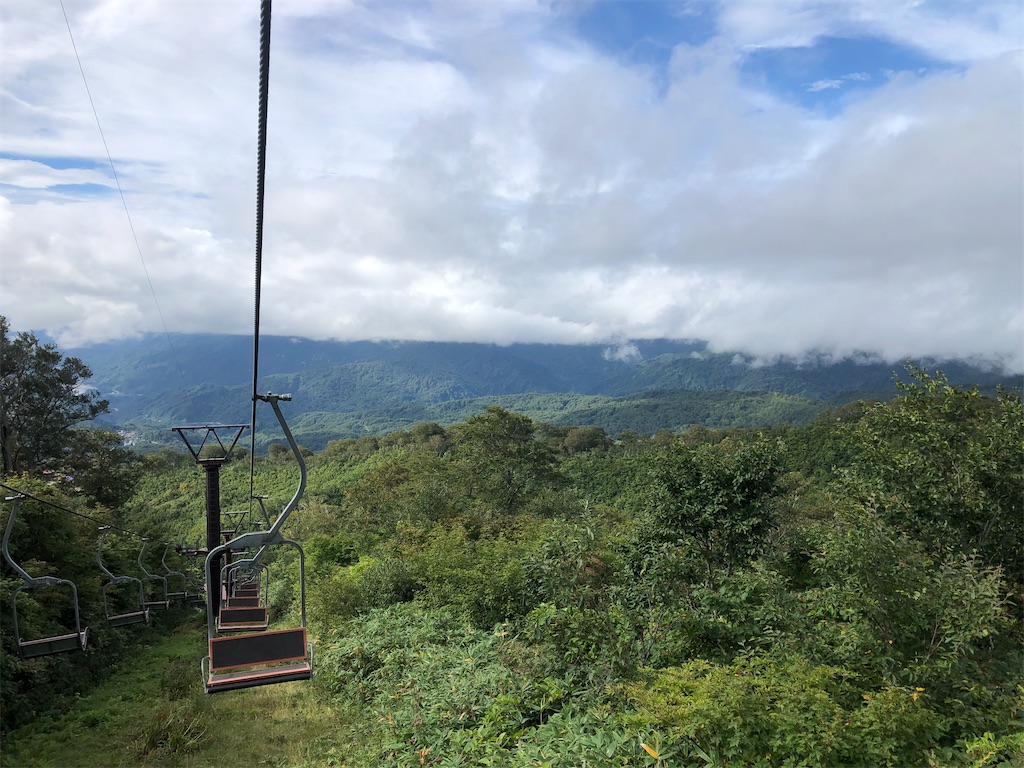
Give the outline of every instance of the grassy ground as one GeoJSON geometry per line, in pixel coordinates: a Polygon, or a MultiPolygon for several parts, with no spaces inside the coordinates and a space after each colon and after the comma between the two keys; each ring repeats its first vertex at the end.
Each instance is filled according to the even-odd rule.
{"type": "Polygon", "coordinates": [[[198,620],[141,653],[138,659],[115,672],[104,685],[79,701],[69,713],[60,718],[39,720],[10,734],[0,757],[2,767],[105,768],[156,766],[191,768],[231,768],[235,766],[360,766],[368,763],[359,759],[374,736],[372,724],[361,721],[359,712],[342,713],[320,696],[315,682],[294,682],[208,696],[203,693],[199,661],[205,652],[205,626],[198,620]]]}

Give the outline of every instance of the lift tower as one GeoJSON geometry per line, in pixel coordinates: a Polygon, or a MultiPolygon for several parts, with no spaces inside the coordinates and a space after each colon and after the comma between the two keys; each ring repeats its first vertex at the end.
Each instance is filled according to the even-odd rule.
{"type": "MultiPolygon", "coordinates": [[[[210,425],[173,427],[172,430],[179,435],[197,463],[205,472],[205,502],[207,526],[206,554],[222,544],[220,490],[220,469],[228,460],[242,434],[250,425],[210,425]]],[[[215,609],[220,609],[220,592],[208,597],[215,609]]],[[[216,572],[220,572],[218,562],[216,572]]]]}

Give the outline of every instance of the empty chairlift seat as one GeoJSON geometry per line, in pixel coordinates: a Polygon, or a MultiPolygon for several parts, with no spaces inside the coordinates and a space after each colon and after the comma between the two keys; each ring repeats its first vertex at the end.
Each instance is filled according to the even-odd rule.
{"type": "Polygon", "coordinates": [[[168,599],[177,602],[184,601],[187,597],[187,578],[183,572],[171,570],[165,560],[171,544],[165,544],[164,552],[161,558],[161,564],[164,570],[164,578],[167,585],[168,591],[166,595],[168,599]],[[180,585],[180,590],[171,589],[170,584],[170,578],[175,579],[176,583],[180,585]]]}
{"type": "Polygon", "coordinates": [[[111,526],[101,526],[101,535],[97,552],[97,561],[101,569],[109,580],[102,586],[102,594],[105,618],[109,627],[119,627],[142,623],[149,623],[149,610],[146,606],[145,601],[144,587],[140,579],[127,576],[116,576],[105,566],[102,560],[102,551],[107,529],[111,526]],[[133,592],[137,593],[137,603],[133,599],[129,599],[131,610],[119,612],[111,609],[109,597],[110,587],[134,586],[133,592]]]}
{"type": "Polygon", "coordinates": [[[268,626],[268,612],[266,607],[260,606],[244,607],[222,606],[218,612],[217,627],[217,632],[249,632],[266,630],[268,626]]]}
{"type": "Polygon", "coordinates": [[[237,580],[239,564],[232,564],[222,568],[222,581],[226,582],[228,587],[217,617],[217,632],[222,633],[265,631],[268,626],[268,614],[266,599],[261,599],[259,582],[237,580]]]}
{"type": "Polygon", "coordinates": [[[77,587],[72,581],[49,576],[41,577],[32,577],[11,557],[8,546],[21,501],[25,497],[8,497],[13,504],[2,541],[2,553],[5,560],[24,581],[11,594],[11,601],[13,617],[13,630],[17,644],[19,656],[23,658],[31,658],[77,650],[85,651],[87,645],[88,629],[81,626],[77,587]],[[74,610],[75,631],[40,638],[27,640],[22,637],[18,621],[17,604],[18,593],[23,590],[54,586],[68,587],[71,591],[71,597],[74,610]]]}
{"type": "Polygon", "coordinates": [[[148,595],[144,584],[144,606],[148,609],[165,610],[170,607],[170,600],[167,580],[165,576],[150,573],[146,568],[143,562],[143,555],[148,542],[144,537],[137,561],[139,568],[143,575],[146,582],[151,582],[153,586],[148,595]]]}
{"type": "Polygon", "coordinates": [[[203,659],[202,666],[205,691],[209,694],[264,685],[311,679],[313,669],[313,646],[308,643],[305,627],[290,629],[276,630],[255,634],[209,638],[209,655],[203,659]]]}

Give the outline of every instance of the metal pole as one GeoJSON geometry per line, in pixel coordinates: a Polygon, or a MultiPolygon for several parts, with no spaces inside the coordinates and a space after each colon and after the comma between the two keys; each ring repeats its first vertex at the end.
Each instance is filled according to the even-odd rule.
{"type": "MultiPolygon", "coordinates": [[[[219,477],[223,459],[203,459],[198,462],[205,472],[205,498],[207,522],[207,552],[211,552],[221,545],[221,522],[220,489],[219,477]]],[[[219,610],[221,598],[219,584],[208,583],[207,587],[210,591],[208,602],[215,615],[219,610]]],[[[214,573],[220,573],[220,555],[218,555],[213,569],[214,573]]]]}

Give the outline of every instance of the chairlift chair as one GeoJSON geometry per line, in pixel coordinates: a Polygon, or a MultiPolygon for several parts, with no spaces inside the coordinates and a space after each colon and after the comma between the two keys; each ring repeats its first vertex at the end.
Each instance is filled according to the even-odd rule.
{"type": "MultiPolygon", "coordinates": [[[[295,493],[269,530],[246,533],[208,552],[205,564],[206,586],[208,598],[208,654],[201,661],[204,690],[209,694],[258,686],[310,679],[313,673],[313,646],[308,641],[306,627],[304,553],[299,543],[282,537],[281,528],[301,498],[306,482],[306,466],[278,404],[278,400],[291,400],[290,395],[258,395],[257,399],[270,403],[296,458],[300,474],[298,486],[295,493]],[[251,632],[218,636],[218,622],[226,608],[217,614],[212,596],[220,588],[225,572],[214,574],[214,565],[224,553],[241,551],[253,547],[260,548],[254,562],[267,547],[279,545],[294,546],[299,554],[300,611],[301,626],[289,629],[251,632]]],[[[255,563],[244,563],[248,567],[255,567],[255,563]]]]}
{"type": "MultiPolygon", "coordinates": [[[[230,633],[260,631],[265,631],[269,625],[269,618],[267,606],[268,591],[261,600],[259,592],[260,584],[260,572],[267,570],[267,566],[256,559],[263,553],[263,549],[253,558],[234,562],[222,567],[221,583],[226,584],[225,598],[222,602],[217,618],[217,629],[219,633],[230,633]]],[[[262,583],[269,586],[269,578],[262,583]]]]}
{"type": "MultiPolygon", "coordinates": [[[[143,554],[148,543],[147,539],[143,539],[141,548],[137,559],[138,565],[146,580],[157,584],[160,589],[159,595],[164,599],[147,599],[143,602],[146,608],[150,609],[167,610],[170,606],[170,601],[168,591],[168,584],[165,576],[149,573],[145,567],[142,560],[143,554]]],[[[145,597],[146,591],[144,586],[144,595],[145,597]]]]}
{"type": "Polygon", "coordinates": [[[97,552],[97,561],[101,569],[107,576],[109,580],[102,586],[102,594],[105,618],[109,626],[114,627],[125,626],[140,623],[149,623],[149,610],[146,606],[144,588],[141,580],[137,578],[128,576],[116,576],[105,566],[102,560],[102,551],[106,533],[110,526],[100,526],[101,535],[97,552]],[[109,587],[129,585],[133,584],[137,585],[138,593],[138,610],[121,613],[111,613],[108,598],[109,587]]]}
{"type": "MultiPolygon", "coordinates": [[[[186,584],[185,589],[186,593],[185,598],[186,602],[190,605],[206,607],[207,599],[205,588],[205,583],[201,574],[197,575],[190,569],[188,574],[185,574],[186,584]]],[[[182,550],[185,554],[193,556],[203,553],[198,542],[194,548],[186,548],[182,550]]]]}
{"type": "Polygon", "coordinates": [[[14,634],[17,642],[19,656],[24,659],[78,650],[86,651],[88,632],[88,628],[82,628],[80,616],[77,587],[72,581],[51,576],[31,577],[10,555],[8,545],[23,496],[12,496],[5,499],[13,502],[2,542],[2,553],[5,560],[22,579],[23,583],[14,590],[11,595],[14,634]],[[23,590],[50,586],[66,586],[71,589],[74,609],[75,627],[74,632],[29,640],[23,639],[19,627],[17,609],[17,593],[23,590]]]}
{"type": "Polygon", "coordinates": [[[258,560],[262,553],[258,553],[253,559],[233,562],[221,570],[226,571],[227,590],[226,605],[240,607],[262,605],[267,605],[269,600],[269,567],[258,560]]]}
{"type": "Polygon", "coordinates": [[[181,580],[181,591],[171,591],[167,592],[167,596],[170,600],[181,601],[187,599],[187,578],[183,572],[171,570],[166,563],[166,559],[167,553],[171,544],[166,544],[161,560],[161,564],[165,572],[164,580],[168,580],[168,590],[170,577],[181,580]]]}

